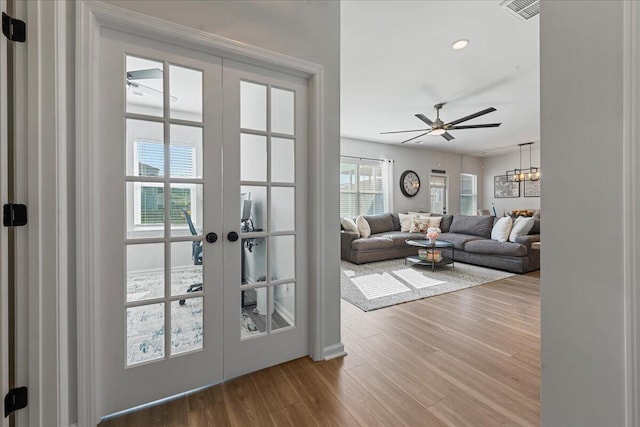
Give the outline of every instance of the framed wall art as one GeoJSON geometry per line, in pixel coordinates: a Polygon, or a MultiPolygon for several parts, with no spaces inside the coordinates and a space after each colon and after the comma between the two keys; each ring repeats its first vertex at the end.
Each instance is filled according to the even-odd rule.
{"type": "Polygon", "coordinates": [[[499,176],[494,176],[494,198],[520,198],[520,187],[519,182],[509,182],[506,175],[501,175],[499,176]]]}
{"type": "Polygon", "coordinates": [[[540,188],[540,180],[536,180],[538,181],[525,181],[524,184],[524,197],[540,197],[541,193],[540,188]]]}

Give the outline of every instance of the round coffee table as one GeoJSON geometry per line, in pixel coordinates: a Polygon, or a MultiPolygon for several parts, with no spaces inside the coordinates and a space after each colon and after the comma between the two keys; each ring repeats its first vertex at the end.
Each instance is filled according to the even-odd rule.
{"type": "Polygon", "coordinates": [[[435,265],[442,266],[451,264],[454,269],[455,253],[455,248],[452,242],[437,240],[433,243],[431,243],[427,240],[406,240],[407,245],[419,247],[427,250],[427,254],[431,253],[431,260],[423,259],[416,255],[409,256],[405,258],[405,266],[408,263],[415,265],[431,266],[433,272],[435,269],[435,265]],[[442,256],[441,260],[435,262],[434,255],[436,249],[451,249],[452,253],[451,257],[442,256]]]}

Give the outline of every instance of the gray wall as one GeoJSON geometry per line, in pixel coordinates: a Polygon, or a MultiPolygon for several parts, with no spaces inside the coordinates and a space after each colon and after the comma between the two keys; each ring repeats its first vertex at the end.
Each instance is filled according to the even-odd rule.
{"type": "MultiPolygon", "coordinates": [[[[494,176],[500,175],[504,175],[507,170],[519,167],[520,163],[520,159],[519,150],[511,150],[506,153],[482,159],[483,192],[482,203],[479,203],[479,208],[491,209],[491,203],[494,203],[498,215],[502,215],[504,211],[508,212],[514,209],[540,209],[540,197],[524,197],[524,191],[523,184],[520,185],[520,198],[494,198],[494,176]]],[[[532,165],[541,167],[540,160],[540,144],[535,144],[531,151],[532,165]]],[[[522,162],[523,169],[529,166],[529,152],[528,148],[523,147],[522,162]]]]}
{"type": "Polygon", "coordinates": [[[447,213],[459,213],[460,173],[478,174],[478,207],[482,199],[481,166],[481,159],[474,157],[425,149],[414,145],[400,146],[342,137],[341,142],[341,155],[358,157],[359,156],[380,159],[394,159],[394,211],[399,212],[416,211],[421,210],[430,211],[429,176],[432,169],[446,170],[449,179],[448,204],[447,213]],[[411,199],[406,197],[400,192],[399,183],[401,174],[407,169],[416,171],[420,177],[421,185],[419,193],[411,199]]]}
{"type": "Polygon", "coordinates": [[[541,26],[541,125],[544,213],[542,264],[542,426],[625,426],[624,311],[622,210],[623,167],[623,1],[546,1],[542,3],[541,26]],[[596,227],[606,231],[606,237],[594,245],[593,231],[596,227]],[[604,223],[594,218],[598,214],[607,216],[604,223]]]}

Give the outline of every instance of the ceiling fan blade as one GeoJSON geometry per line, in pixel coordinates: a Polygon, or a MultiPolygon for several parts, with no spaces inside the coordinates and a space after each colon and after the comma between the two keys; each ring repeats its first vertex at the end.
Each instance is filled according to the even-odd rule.
{"type": "Polygon", "coordinates": [[[430,131],[411,138],[407,140],[400,142],[403,144],[407,142],[411,141],[415,139],[417,139],[430,133],[432,131],[430,131]]]}
{"type": "Polygon", "coordinates": [[[153,68],[151,69],[146,69],[130,71],[127,72],[127,79],[132,80],[158,79],[161,79],[163,76],[163,71],[158,68],[153,68]]]}
{"type": "Polygon", "coordinates": [[[429,131],[432,129],[417,129],[415,130],[410,130],[396,131],[380,132],[380,134],[394,134],[398,133],[415,132],[420,132],[429,131]]]}
{"type": "Polygon", "coordinates": [[[419,119],[421,120],[430,126],[434,125],[433,124],[433,122],[423,114],[416,114],[415,116],[419,119]]]}
{"type": "Polygon", "coordinates": [[[483,128],[487,128],[498,127],[502,124],[500,123],[492,123],[488,124],[469,125],[455,126],[451,126],[446,129],[450,130],[470,129],[483,128]]]}
{"type": "Polygon", "coordinates": [[[455,139],[452,135],[447,132],[446,132],[441,136],[444,138],[448,141],[455,139]]]}
{"type": "Polygon", "coordinates": [[[486,109],[470,115],[464,117],[453,121],[446,124],[447,127],[457,125],[455,124],[461,123],[486,114],[496,111],[496,109],[492,107],[486,109]]]}

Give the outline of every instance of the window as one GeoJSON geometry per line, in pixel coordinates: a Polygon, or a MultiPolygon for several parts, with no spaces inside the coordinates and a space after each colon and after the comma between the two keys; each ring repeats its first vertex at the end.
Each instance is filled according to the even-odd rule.
{"type": "Polygon", "coordinates": [[[340,217],[350,216],[354,217],[362,214],[369,215],[381,213],[385,212],[383,169],[383,161],[342,158],[340,166],[340,217]]]}
{"type": "MultiPolygon", "coordinates": [[[[164,187],[162,183],[141,183],[137,186],[138,208],[135,213],[135,225],[155,225],[164,223],[164,187]]],[[[157,141],[139,139],[135,141],[136,168],[135,174],[139,176],[155,177],[164,175],[164,145],[157,141]]],[[[182,145],[171,145],[170,150],[171,166],[170,177],[194,177],[194,169],[195,147],[182,145]]],[[[183,208],[193,216],[192,208],[195,196],[188,186],[172,186],[170,196],[171,208],[170,212],[172,225],[186,224],[186,219],[182,211],[183,208]]]]}
{"type": "Polygon", "coordinates": [[[463,215],[476,215],[477,209],[477,176],[472,174],[467,174],[461,173],[460,204],[460,213],[463,215]]]}

